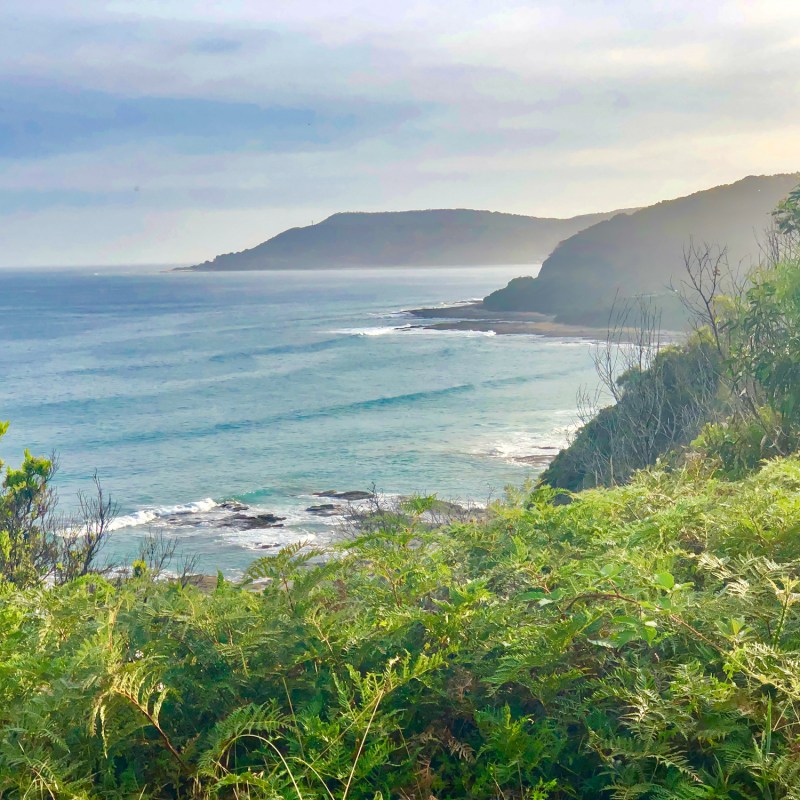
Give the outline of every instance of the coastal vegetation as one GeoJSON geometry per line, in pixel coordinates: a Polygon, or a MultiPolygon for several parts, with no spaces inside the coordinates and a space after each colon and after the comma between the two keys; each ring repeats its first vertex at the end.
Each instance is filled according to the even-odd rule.
{"type": "Polygon", "coordinates": [[[4,797],[513,798],[625,797],[791,798],[800,790],[797,748],[800,741],[800,590],[800,460],[774,459],[755,474],[734,482],[710,474],[705,464],[642,472],[624,487],[583,492],[569,506],[553,505],[554,490],[522,491],[494,507],[489,522],[467,522],[432,531],[415,521],[430,501],[421,498],[408,505],[408,525],[368,533],[336,548],[322,565],[310,565],[313,549],[292,548],[254,563],[243,586],[221,579],[210,593],[179,582],[155,581],[144,566],[125,581],[90,575],[53,587],[4,584],[0,592],[0,791],[4,797]]]}
{"type": "Polygon", "coordinates": [[[300,544],[255,561],[239,583],[219,577],[210,589],[163,577],[158,559],[142,559],[121,574],[96,570],[96,553],[85,549],[114,507],[101,493],[87,507],[83,526],[52,526],[52,461],[27,455],[19,469],[7,468],[0,497],[0,796],[11,798],[273,798],[346,800],[475,798],[544,800],[568,798],[776,800],[800,796],[800,358],[800,195],[794,194],[778,209],[774,257],[735,295],[716,294],[716,276],[704,260],[693,273],[701,302],[696,330],[685,344],[662,347],[647,333],[627,351],[624,375],[617,380],[612,360],[599,359],[619,393],[617,404],[577,436],[597,440],[592,482],[606,485],[573,492],[545,484],[513,490],[482,514],[435,527],[427,522],[436,497],[412,497],[396,514],[356,527],[346,539],[324,552],[300,544]],[[609,448],[614,465],[595,459],[609,448]],[[53,537],[66,529],[68,547],[53,537]],[[634,450],[648,436],[649,451],[634,450]]]}
{"type": "MultiPolygon", "coordinates": [[[[615,404],[598,409],[599,398],[585,395],[580,399],[585,423],[579,430],[568,448],[561,450],[542,475],[541,480],[555,488],[578,491],[600,485],[609,486],[627,481],[635,471],[653,464],[668,452],[687,445],[699,435],[704,423],[721,417],[725,405],[721,388],[721,357],[707,336],[698,336],[681,346],[653,347],[644,353],[633,345],[627,367],[618,375],[607,362],[602,364],[606,387],[615,404]]],[[[603,349],[603,355],[608,356],[613,350],[603,349]]]]}
{"type": "Polygon", "coordinates": [[[694,330],[683,343],[662,343],[659,316],[650,300],[633,311],[626,306],[610,327],[607,342],[596,351],[595,361],[604,395],[614,403],[598,410],[600,396],[582,397],[585,425],[542,475],[542,481],[554,487],[572,490],[624,482],[636,471],[662,460],[680,461],[689,453],[713,460],[729,478],[744,475],[765,459],[794,452],[800,447],[800,191],[796,189],[774,211],[775,228],[767,238],[762,264],[738,282],[727,270],[720,250],[692,245],[686,252],[682,304],[694,330]]]}
{"type": "MultiPolygon", "coordinates": [[[[93,494],[78,494],[78,514],[68,517],[58,513],[57,497],[52,484],[58,464],[55,458],[37,457],[26,451],[20,468],[5,467],[0,495],[0,587],[5,583],[18,587],[24,587],[47,580],[57,583],[64,583],[97,570],[99,556],[106,539],[109,524],[116,512],[116,505],[104,492],[95,474],[93,494]]],[[[0,422],[0,439],[8,431],[8,423],[0,422]]],[[[5,466],[0,459],[0,473],[5,466]]]]}

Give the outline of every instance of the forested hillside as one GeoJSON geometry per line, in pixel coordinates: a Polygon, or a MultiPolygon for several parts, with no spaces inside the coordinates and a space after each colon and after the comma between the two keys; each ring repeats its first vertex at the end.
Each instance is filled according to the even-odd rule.
{"type": "Polygon", "coordinates": [[[702,251],[707,245],[737,272],[744,273],[759,261],[765,231],[769,228],[772,209],[800,182],[800,174],[787,175],[749,177],[730,185],[718,187],[652,206],[596,224],[562,242],[545,261],[537,277],[520,277],[484,299],[484,306],[491,310],[527,310],[555,315],[558,321],[577,324],[606,325],[615,298],[645,295],[657,298],[664,311],[664,321],[679,327],[684,320],[672,290],[684,280],[684,254],[693,247],[702,251]]]}
{"type": "Polygon", "coordinates": [[[338,213],[315,225],[288,230],[251,249],[219,256],[193,269],[210,270],[308,269],[383,266],[454,266],[514,264],[531,265],[541,263],[560,241],[616,213],[592,214],[567,219],[541,218],[495,212],[459,209],[369,213],[338,213]]]}

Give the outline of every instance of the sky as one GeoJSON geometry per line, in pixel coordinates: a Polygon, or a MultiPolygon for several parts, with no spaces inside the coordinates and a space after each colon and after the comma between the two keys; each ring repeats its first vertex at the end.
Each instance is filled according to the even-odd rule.
{"type": "Polygon", "coordinates": [[[556,217],[645,205],[746,176],[800,171],[800,2],[796,0],[366,0],[5,0],[0,6],[0,266],[163,263],[193,263],[254,245],[289,227],[308,225],[338,211],[459,207],[556,217]]]}

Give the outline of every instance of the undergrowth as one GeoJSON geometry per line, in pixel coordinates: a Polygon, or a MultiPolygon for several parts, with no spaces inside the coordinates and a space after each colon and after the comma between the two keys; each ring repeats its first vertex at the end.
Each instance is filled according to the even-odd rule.
{"type": "Polygon", "coordinates": [[[493,508],[488,519],[434,530],[418,521],[427,502],[416,501],[406,524],[387,533],[378,529],[340,546],[321,564],[309,560],[315,551],[296,547],[255,563],[242,586],[221,579],[212,593],[143,575],[117,583],[92,574],[53,588],[0,586],[0,796],[11,798],[408,798],[796,798],[800,791],[800,459],[772,460],[757,473],[737,482],[716,479],[694,466],[672,473],[643,471],[628,486],[580,493],[570,505],[552,505],[552,489],[521,492],[493,508]]]}

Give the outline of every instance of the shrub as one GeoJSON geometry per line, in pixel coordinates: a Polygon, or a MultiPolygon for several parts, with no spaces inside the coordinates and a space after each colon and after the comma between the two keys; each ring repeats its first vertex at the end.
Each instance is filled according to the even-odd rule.
{"type": "Polygon", "coordinates": [[[790,798],[800,791],[796,753],[800,736],[800,536],[800,460],[773,460],[758,473],[736,482],[697,477],[686,471],[639,473],[628,486],[581,493],[569,506],[553,506],[554,489],[522,492],[495,506],[488,520],[434,530],[412,519],[388,532],[375,529],[329,553],[322,564],[300,546],[255,563],[244,586],[221,580],[210,593],[141,575],[116,584],[92,575],[52,588],[0,588],[0,793],[3,797],[282,798],[527,798],[625,797],[790,798]]]}
{"type": "Polygon", "coordinates": [[[708,340],[696,337],[685,346],[671,346],[660,351],[646,369],[630,368],[617,379],[619,391],[617,404],[602,409],[579,430],[570,446],[559,454],[539,479],[552,487],[576,491],[591,487],[625,482],[638,470],[653,464],[671,449],[687,445],[697,436],[705,422],[720,413],[723,405],[719,398],[721,361],[717,352],[708,340]]]}
{"type": "MultiPolygon", "coordinates": [[[[778,422],[769,423],[771,416],[769,409],[761,409],[759,420],[743,418],[732,418],[726,421],[706,425],[692,445],[692,449],[696,452],[721,475],[729,479],[738,479],[757,469],[764,461],[781,455],[782,451],[776,440],[765,433],[765,425],[777,434],[782,432],[778,422]]],[[[782,438],[782,446],[793,450],[798,449],[796,443],[790,444],[782,438]]]]}
{"type": "MultiPolygon", "coordinates": [[[[97,568],[96,560],[105,542],[109,525],[116,512],[116,505],[104,493],[96,474],[94,480],[96,493],[92,495],[80,493],[78,497],[79,514],[72,518],[57,513],[57,497],[51,484],[57,468],[55,458],[34,457],[27,449],[20,468],[6,467],[0,487],[0,581],[9,581],[19,586],[25,586],[45,581],[64,582],[87,574],[97,568]]],[[[0,439],[6,432],[9,424],[0,422],[0,439]]],[[[0,475],[5,466],[0,460],[0,475]]]]}

